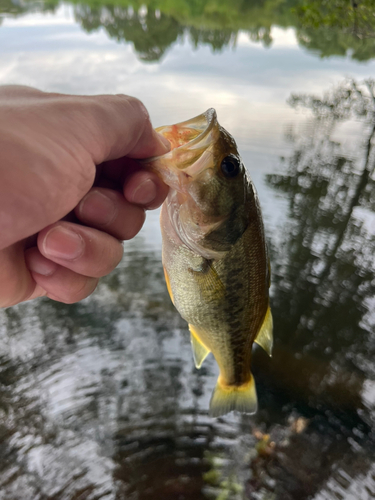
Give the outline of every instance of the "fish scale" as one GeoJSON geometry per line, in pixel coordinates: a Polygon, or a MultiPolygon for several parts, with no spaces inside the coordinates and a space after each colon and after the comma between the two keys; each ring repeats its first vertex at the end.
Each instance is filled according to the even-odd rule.
{"type": "Polygon", "coordinates": [[[162,257],[168,289],[173,303],[181,315],[189,324],[195,363],[198,369],[211,351],[219,365],[220,375],[210,403],[210,415],[219,416],[233,410],[250,413],[257,410],[257,399],[255,383],[250,369],[252,345],[257,341],[270,355],[272,347],[272,317],[269,304],[269,264],[259,201],[254,187],[246,172],[233,137],[218,124],[214,110],[210,110],[197,117],[179,124],[160,128],[157,130],[170,140],[172,148],[166,155],[146,160],[144,165],[155,170],[171,188],[161,211],[161,225],[163,245],[162,257]]]}

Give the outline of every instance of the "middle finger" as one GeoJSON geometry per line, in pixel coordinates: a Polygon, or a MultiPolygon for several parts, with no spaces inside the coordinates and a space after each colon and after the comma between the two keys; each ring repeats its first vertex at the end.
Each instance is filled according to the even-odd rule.
{"type": "Polygon", "coordinates": [[[85,227],[81,225],[63,221],[60,221],[42,230],[38,236],[38,247],[41,254],[48,259],[81,275],[98,278],[107,275],[115,268],[122,258],[123,252],[123,248],[120,241],[106,233],[90,227],[85,227]]]}
{"type": "Polygon", "coordinates": [[[95,187],[87,194],[75,209],[75,214],[81,222],[105,232],[121,240],[127,240],[133,238],[141,229],[145,220],[145,210],[141,207],[131,203],[124,198],[123,194],[117,191],[105,188],[95,187]]]}

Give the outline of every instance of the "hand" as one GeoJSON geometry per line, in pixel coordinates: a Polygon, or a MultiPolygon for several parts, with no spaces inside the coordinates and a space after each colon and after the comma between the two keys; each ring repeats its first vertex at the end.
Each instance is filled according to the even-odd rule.
{"type": "Polygon", "coordinates": [[[123,252],[121,240],[133,238],[143,225],[146,208],[157,208],[165,199],[168,189],[154,173],[142,169],[135,160],[165,153],[170,149],[164,139],[153,130],[146,110],[140,101],[126,96],[72,96],[46,93],[27,87],[8,86],[0,88],[0,307],[10,306],[29,299],[44,296],[66,303],[79,301],[93,292],[100,278],[114,269],[121,259],[123,252]]]}

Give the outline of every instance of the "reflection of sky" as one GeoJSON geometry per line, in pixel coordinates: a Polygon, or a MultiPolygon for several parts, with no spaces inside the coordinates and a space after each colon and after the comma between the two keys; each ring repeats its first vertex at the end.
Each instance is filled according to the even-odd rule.
{"type": "MultiPolygon", "coordinates": [[[[375,62],[361,64],[348,58],[320,59],[298,46],[294,29],[272,28],[272,48],[264,48],[261,44],[250,40],[244,31],[237,36],[237,48],[227,48],[214,56],[209,47],[203,46],[193,50],[187,38],[171,46],[160,63],[145,64],[138,60],[131,43],[119,42],[110,39],[104,29],[88,34],[75,22],[73,7],[64,4],[55,14],[32,13],[16,18],[5,18],[0,29],[0,83],[17,83],[35,86],[44,90],[72,93],[125,93],[139,97],[148,106],[154,125],[177,122],[198,114],[210,107],[215,107],[221,124],[233,134],[259,193],[267,224],[275,229],[282,224],[285,205],[263,182],[264,174],[276,171],[279,156],[287,154],[289,149],[284,137],[287,125],[303,120],[305,115],[294,111],[285,102],[292,92],[309,92],[320,93],[345,76],[366,77],[375,71],[375,62]]],[[[146,224],[147,241],[159,244],[156,216],[146,224]]],[[[353,136],[353,126],[348,130],[341,130],[345,142],[353,136]]]]}
{"type": "Polygon", "coordinates": [[[293,113],[284,102],[292,91],[318,92],[345,75],[352,74],[358,77],[366,76],[374,69],[375,63],[365,65],[343,58],[318,59],[312,54],[298,48],[293,30],[273,29],[272,34],[274,41],[270,49],[263,48],[261,44],[250,41],[246,33],[240,33],[235,50],[229,48],[213,56],[209,47],[202,47],[192,51],[188,41],[175,44],[160,63],[144,64],[138,61],[130,44],[111,41],[103,29],[90,34],[84,32],[75,22],[72,7],[62,6],[55,15],[31,14],[18,18],[6,18],[0,30],[0,40],[2,51],[0,62],[0,81],[26,83],[53,90],[82,93],[111,92],[125,92],[137,95],[146,101],[156,124],[181,120],[211,106],[215,107],[224,126],[231,130],[244,149],[255,151],[264,150],[264,146],[276,153],[281,148],[283,127],[293,113]]]}
{"type": "Polygon", "coordinates": [[[279,225],[280,213],[284,211],[282,204],[263,184],[263,173],[274,171],[278,163],[278,157],[289,150],[284,138],[286,124],[297,121],[296,113],[285,103],[291,92],[321,92],[347,74],[362,78],[374,73],[375,62],[360,64],[347,58],[320,59],[298,47],[293,29],[272,28],[273,45],[268,50],[259,43],[251,41],[246,33],[242,32],[238,36],[236,49],[227,48],[218,54],[212,55],[211,49],[206,46],[193,50],[187,39],[172,45],[160,63],[144,64],[138,60],[130,43],[119,43],[109,38],[103,28],[89,35],[75,22],[73,8],[64,4],[55,14],[32,13],[16,18],[5,18],[0,29],[0,84],[15,83],[31,85],[46,90],[70,93],[125,93],[139,97],[147,106],[155,125],[177,122],[198,114],[210,107],[215,107],[221,124],[231,132],[236,139],[245,162],[258,189],[260,198],[265,209],[265,217],[272,220],[272,227],[279,225]]]}
{"type": "Polygon", "coordinates": [[[120,43],[110,40],[103,29],[87,35],[74,20],[72,7],[62,6],[55,15],[30,14],[22,17],[5,19],[0,30],[0,42],[2,49],[0,60],[0,83],[24,83],[51,90],[80,93],[123,92],[136,95],[146,102],[156,125],[180,120],[198,113],[209,107],[216,107],[221,122],[233,133],[243,150],[278,155],[283,146],[283,127],[295,114],[284,102],[292,91],[318,92],[345,75],[353,74],[359,77],[368,75],[374,67],[375,63],[361,65],[346,58],[334,58],[322,60],[297,47],[293,29],[273,29],[272,34],[274,41],[271,49],[264,49],[261,44],[250,41],[245,32],[239,35],[236,49],[227,49],[213,57],[208,47],[201,47],[193,52],[187,40],[173,46],[160,63],[144,64],[137,59],[130,44],[120,43]]]}
{"type": "MultiPolygon", "coordinates": [[[[272,29],[272,48],[264,48],[262,44],[251,41],[244,31],[237,36],[237,48],[228,48],[214,55],[209,47],[203,46],[193,50],[187,38],[174,44],[159,63],[144,64],[137,58],[131,43],[119,42],[110,39],[103,29],[87,35],[75,21],[73,7],[64,4],[55,14],[32,13],[15,18],[6,17],[0,28],[0,83],[17,83],[35,86],[45,90],[73,93],[126,93],[137,96],[146,103],[155,125],[177,122],[198,114],[210,107],[216,107],[220,123],[232,133],[236,140],[245,163],[258,190],[266,220],[266,229],[270,231],[282,225],[286,208],[285,201],[264,184],[264,174],[279,168],[279,156],[288,154],[290,146],[285,140],[285,133],[289,124],[303,123],[305,114],[296,112],[287,105],[286,100],[292,92],[313,92],[319,94],[348,74],[361,80],[375,71],[375,62],[361,64],[348,58],[319,59],[313,54],[298,47],[294,29],[284,30],[276,27],[272,29]]],[[[157,214],[151,214],[142,235],[150,246],[160,249],[161,242],[157,214]]],[[[351,123],[338,129],[334,138],[357,150],[360,130],[351,123]]]]}
{"type": "Polygon", "coordinates": [[[293,30],[273,29],[272,34],[274,41],[271,49],[264,49],[261,44],[250,41],[246,33],[240,33],[236,49],[227,49],[213,57],[210,48],[204,46],[192,51],[188,40],[173,45],[160,63],[144,64],[139,61],[133,51],[131,44],[118,43],[109,39],[103,29],[87,35],[74,20],[72,7],[62,6],[55,15],[30,14],[16,19],[5,19],[0,30],[0,42],[2,49],[0,60],[0,83],[24,83],[55,91],[82,93],[123,92],[136,95],[146,102],[156,125],[178,121],[202,112],[209,107],[216,107],[221,122],[237,139],[242,151],[267,153],[268,157],[279,154],[283,148],[283,132],[285,124],[294,117],[294,112],[284,103],[291,92],[318,92],[345,75],[353,74],[359,77],[365,76],[375,69],[375,62],[362,65],[345,58],[333,58],[322,60],[298,48],[293,30]]]}

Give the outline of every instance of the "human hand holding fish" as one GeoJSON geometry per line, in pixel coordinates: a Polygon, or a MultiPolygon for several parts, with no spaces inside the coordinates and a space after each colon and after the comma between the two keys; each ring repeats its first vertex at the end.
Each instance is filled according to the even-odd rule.
{"type": "Polygon", "coordinates": [[[272,345],[272,318],[269,302],[270,268],[259,202],[255,188],[247,174],[233,137],[218,124],[215,111],[211,109],[196,118],[178,124],[157,129],[164,139],[153,130],[146,110],[138,100],[124,96],[78,97],[44,93],[30,88],[13,86],[0,88],[0,306],[6,306],[43,295],[64,302],[76,302],[91,293],[100,277],[111,271],[121,259],[122,249],[119,239],[134,237],[144,222],[144,206],[159,206],[170,189],[161,211],[161,226],[163,242],[163,263],[167,285],[172,301],[183,318],[188,322],[196,367],[200,368],[207,355],[212,352],[220,368],[220,375],[210,403],[210,415],[219,416],[234,410],[253,414],[257,408],[255,382],[250,370],[252,346],[255,341],[271,355],[272,345]],[[144,159],[143,169],[128,158],[144,159]]]}
{"type": "Polygon", "coordinates": [[[132,238],[142,228],[146,208],[156,208],[163,202],[168,190],[157,174],[141,168],[132,158],[145,158],[167,152],[170,144],[153,131],[147,111],[141,102],[128,96],[74,96],[46,93],[29,87],[15,86],[0,87],[0,307],[10,306],[29,299],[44,296],[63,302],[70,303],[81,300],[94,290],[99,278],[107,274],[118,264],[123,254],[121,240],[132,238]]]}

